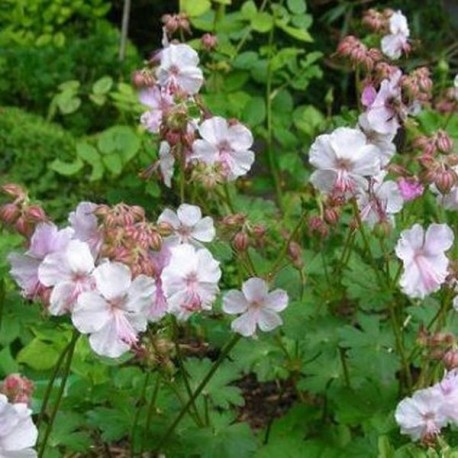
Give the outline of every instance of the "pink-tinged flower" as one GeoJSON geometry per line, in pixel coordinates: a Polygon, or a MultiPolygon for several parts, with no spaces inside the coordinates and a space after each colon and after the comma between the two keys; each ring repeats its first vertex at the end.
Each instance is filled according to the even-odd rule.
{"type": "Polygon", "coordinates": [[[158,223],[166,223],[170,225],[174,233],[164,240],[172,244],[190,243],[198,247],[202,247],[201,242],[211,242],[215,236],[215,231],[212,217],[202,217],[201,209],[197,206],[186,204],[181,204],[176,213],[169,209],[164,210],[158,218],[158,223]]]}
{"type": "Polygon", "coordinates": [[[236,178],[245,174],[249,171],[254,161],[254,153],[250,149],[253,143],[253,136],[249,129],[239,123],[229,125],[227,121],[223,118],[217,116],[206,120],[199,126],[199,133],[202,139],[198,139],[193,142],[191,159],[195,159],[208,165],[217,164],[221,166],[223,173],[229,181],[235,180],[236,178]]]}
{"type": "Polygon", "coordinates": [[[365,130],[370,129],[381,134],[395,135],[400,126],[398,113],[401,102],[401,90],[399,82],[402,75],[401,71],[398,71],[388,79],[384,79],[381,83],[379,90],[372,102],[367,107],[366,112],[361,114],[359,121],[360,125],[366,126],[365,130]]]}
{"type": "Polygon", "coordinates": [[[166,114],[173,105],[173,96],[167,92],[162,90],[157,86],[153,86],[142,90],[139,94],[139,99],[142,104],[147,106],[150,109],[141,115],[141,123],[150,133],[158,133],[163,120],[164,115],[166,114]]]}
{"type": "Polygon", "coordinates": [[[255,335],[257,328],[265,332],[271,331],[283,323],[281,317],[277,314],[286,308],[288,303],[288,294],[279,288],[269,293],[267,283],[262,279],[254,277],[243,283],[242,287],[242,291],[232,290],[228,291],[223,299],[223,309],[225,313],[232,314],[242,314],[232,322],[231,326],[234,331],[246,337],[255,335]]]}
{"type": "Polygon", "coordinates": [[[93,350],[100,355],[115,358],[120,356],[136,344],[138,333],[146,330],[148,310],[151,304],[151,298],[154,293],[155,287],[154,282],[151,278],[144,275],[139,275],[132,281],[130,269],[126,265],[115,262],[107,262],[98,266],[93,273],[96,285],[96,290],[80,294],[72,312],[72,322],[81,333],[90,334],[89,342],[93,350]]]}
{"type": "Polygon", "coordinates": [[[433,386],[434,389],[438,390],[440,395],[442,395],[442,402],[441,411],[446,417],[448,421],[454,423],[458,423],[458,372],[455,368],[454,370],[447,372],[443,378],[442,381],[433,386]]]}
{"type": "Polygon", "coordinates": [[[38,435],[38,431],[32,420],[31,415],[32,412],[25,403],[9,403],[5,395],[0,394],[0,457],[5,458],[34,458],[38,455],[32,448],[36,443],[38,435]]]}
{"type": "Polygon", "coordinates": [[[39,267],[38,272],[39,279],[42,284],[48,287],[53,287],[50,298],[50,302],[49,311],[51,315],[61,315],[72,310],[72,308],[80,294],[93,288],[93,280],[91,274],[94,269],[94,259],[92,255],[88,244],[77,240],[72,240],[63,251],[50,254],[45,258],[39,267]]]}
{"type": "Polygon", "coordinates": [[[440,432],[441,428],[447,424],[447,418],[442,409],[443,397],[439,391],[433,388],[417,390],[412,397],[404,398],[398,405],[395,414],[396,421],[401,428],[401,433],[409,435],[413,441],[421,440],[430,440],[440,432]]]}
{"type": "Polygon", "coordinates": [[[169,263],[163,270],[161,277],[163,290],[169,306],[169,312],[172,313],[182,320],[186,319],[194,312],[202,310],[210,310],[216,296],[219,291],[218,282],[221,276],[221,271],[218,263],[207,249],[197,249],[188,244],[182,244],[171,248],[171,257],[169,263]]]}
{"type": "Polygon", "coordinates": [[[156,76],[161,87],[173,92],[179,90],[191,95],[197,94],[203,83],[203,73],[198,66],[199,60],[198,53],[189,46],[185,44],[171,44],[160,52],[160,64],[156,71],[156,76]]]}
{"type": "Polygon", "coordinates": [[[156,287],[152,297],[152,302],[148,314],[148,321],[156,322],[163,318],[168,313],[168,304],[163,290],[161,277],[163,269],[168,265],[171,255],[169,245],[163,244],[159,252],[151,252],[150,257],[154,267],[154,271],[155,285],[156,287]]]}
{"type": "Polygon", "coordinates": [[[310,163],[318,169],[312,175],[310,180],[317,190],[327,193],[336,192],[354,194],[361,190],[367,189],[368,183],[367,177],[377,175],[380,171],[380,165],[377,148],[373,145],[367,144],[366,137],[360,130],[343,127],[339,127],[330,134],[319,135],[311,147],[309,157],[310,163]]]}
{"type": "Polygon", "coordinates": [[[368,123],[366,114],[362,114],[359,118],[357,128],[361,130],[365,134],[366,138],[368,144],[374,145],[377,149],[378,153],[378,157],[381,167],[386,167],[389,163],[396,152],[396,147],[393,142],[395,135],[391,133],[386,134],[382,134],[372,129],[368,123]]]}
{"type": "Polygon", "coordinates": [[[409,50],[408,39],[410,32],[406,18],[399,10],[398,12],[393,13],[389,20],[389,25],[390,33],[382,38],[381,45],[382,52],[391,59],[398,59],[402,53],[409,50]]]}
{"type": "Polygon", "coordinates": [[[98,220],[94,212],[98,207],[95,203],[89,202],[80,202],[74,212],[70,212],[68,220],[71,226],[74,230],[74,238],[83,242],[85,242],[89,245],[94,256],[96,256],[99,252],[103,241],[101,232],[99,229],[98,220]]]}
{"type": "Polygon", "coordinates": [[[449,263],[449,260],[444,252],[448,250],[453,244],[454,235],[450,227],[445,224],[431,224],[425,232],[419,224],[415,224],[411,229],[403,231],[396,246],[396,255],[403,261],[404,267],[404,271],[401,277],[400,282],[401,288],[405,294],[413,298],[422,298],[431,293],[437,291],[445,280],[449,263]]]}
{"type": "Polygon", "coordinates": [[[171,186],[171,180],[173,176],[174,170],[175,159],[171,151],[171,147],[167,141],[163,141],[160,143],[159,154],[159,168],[165,185],[170,188],[171,186]]]}
{"type": "Polygon", "coordinates": [[[402,197],[397,184],[393,181],[383,181],[387,172],[382,172],[376,177],[372,181],[368,192],[359,194],[357,200],[360,211],[361,220],[366,222],[370,227],[374,227],[376,223],[387,222],[394,226],[394,219],[393,215],[402,210],[404,201],[402,197]]]}
{"type": "Polygon", "coordinates": [[[60,230],[52,223],[40,223],[36,228],[34,233],[31,238],[30,246],[25,254],[13,253],[7,257],[12,267],[11,274],[22,290],[23,297],[33,299],[43,286],[40,282],[38,276],[38,268],[43,260],[48,254],[64,250],[72,238],[74,233],[73,229],[67,228],[60,230]]]}
{"type": "Polygon", "coordinates": [[[19,403],[30,404],[32,393],[34,389],[34,385],[33,382],[19,374],[9,374],[0,385],[0,393],[5,395],[11,403],[19,403]]]}
{"type": "Polygon", "coordinates": [[[414,200],[422,195],[424,191],[423,185],[415,178],[400,178],[398,181],[398,186],[402,196],[405,201],[409,201],[414,200]]]}

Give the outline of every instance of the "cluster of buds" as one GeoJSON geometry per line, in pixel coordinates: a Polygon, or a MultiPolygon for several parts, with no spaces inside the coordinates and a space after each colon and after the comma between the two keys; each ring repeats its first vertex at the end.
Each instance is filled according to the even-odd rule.
{"type": "Polygon", "coordinates": [[[221,222],[221,227],[224,234],[231,239],[233,248],[238,252],[244,252],[251,246],[260,248],[264,246],[265,242],[266,228],[263,224],[254,224],[247,220],[246,215],[239,213],[238,213],[225,216],[221,222]]]}
{"type": "Polygon", "coordinates": [[[458,87],[449,87],[444,91],[435,103],[435,109],[441,113],[446,114],[455,112],[457,108],[458,102],[458,87]]]}
{"type": "Polygon", "coordinates": [[[451,332],[442,332],[430,333],[425,327],[421,327],[418,334],[417,339],[418,344],[427,350],[426,354],[429,359],[439,361],[443,361],[448,369],[455,367],[458,367],[458,353],[456,349],[456,345],[457,343],[456,338],[451,332]],[[457,364],[454,366],[450,365],[454,363],[454,359],[457,364]],[[456,354],[455,358],[451,357],[456,354]]]}
{"type": "Polygon", "coordinates": [[[19,374],[9,374],[0,385],[0,393],[6,396],[10,403],[19,403],[30,404],[32,395],[34,388],[33,382],[19,374]]]}
{"type": "Polygon", "coordinates": [[[217,37],[214,35],[209,33],[205,33],[201,38],[201,42],[203,49],[208,50],[206,51],[211,51],[215,49],[218,43],[217,37]]]}
{"type": "Polygon", "coordinates": [[[345,37],[339,44],[337,48],[337,54],[342,57],[348,59],[354,67],[361,66],[368,71],[371,71],[374,67],[382,58],[381,52],[375,48],[369,48],[357,38],[351,35],[345,37]]]}
{"type": "Polygon", "coordinates": [[[432,96],[432,81],[430,77],[430,70],[426,67],[421,67],[411,72],[409,75],[405,75],[401,77],[400,85],[401,85],[404,94],[412,101],[417,101],[421,103],[428,102],[432,96]]]}
{"type": "Polygon", "coordinates": [[[133,72],[132,77],[132,83],[137,89],[141,89],[151,87],[153,87],[156,83],[154,72],[147,68],[146,68],[133,72]]]}
{"type": "Polygon", "coordinates": [[[421,150],[423,156],[433,156],[438,153],[443,154],[448,154],[453,152],[454,146],[453,141],[445,130],[439,130],[431,136],[421,136],[417,137],[414,141],[414,147],[421,150]]]}
{"type": "Polygon", "coordinates": [[[39,205],[31,204],[27,194],[23,189],[23,188],[16,184],[5,184],[0,189],[9,197],[13,199],[12,201],[0,206],[0,222],[1,222],[11,227],[23,236],[29,238],[34,231],[37,224],[48,220],[47,215],[39,205]]]}
{"type": "Polygon", "coordinates": [[[189,18],[185,13],[181,13],[177,14],[166,14],[162,16],[162,22],[164,25],[164,29],[169,36],[177,32],[185,32],[191,34],[189,18]]]}
{"type": "Polygon", "coordinates": [[[143,337],[141,344],[137,346],[134,350],[136,358],[143,364],[153,370],[158,369],[169,374],[173,374],[176,370],[172,359],[174,355],[174,344],[169,340],[160,336],[155,335],[150,338],[143,337]]]}
{"type": "Polygon", "coordinates": [[[324,221],[331,226],[335,226],[339,222],[342,211],[342,207],[346,204],[346,199],[344,194],[334,192],[327,196],[324,203],[323,216],[324,221]]]}
{"type": "Polygon", "coordinates": [[[322,217],[315,215],[316,216],[311,216],[308,220],[308,228],[311,235],[316,235],[320,238],[324,238],[328,236],[329,232],[329,228],[327,223],[326,223],[322,217]]]}
{"type": "Polygon", "coordinates": [[[141,274],[150,276],[154,276],[155,272],[155,265],[150,255],[151,250],[156,251],[160,250],[162,243],[161,230],[164,236],[170,232],[170,228],[164,227],[164,224],[160,227],[146,220],[144,209],[138,206],[129,206],[122,203],[111,207],[104,205],[100,205],[94,213],[99,218],[101,231],[103,242],[101,249],[101,255],[108,258],[113,261],[117,261],[129,266],[134,276],[141,274]]]}
{"type": "Polygon", "coordinates": [[[388,32],[389,20],[394,11],[390,9],[385,9],[382,13],[376,10],[371,8],[363,13],[362,23],[373,32],[383,34],[388,32]]]}

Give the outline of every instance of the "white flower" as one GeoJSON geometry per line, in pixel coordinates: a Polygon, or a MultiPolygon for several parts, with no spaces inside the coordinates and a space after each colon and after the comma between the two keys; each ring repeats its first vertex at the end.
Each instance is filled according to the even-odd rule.
{"type": "Polygon", "coordinates": [[[200,208],[197,206],[186,204],[181,204],[176,213],[169,209],[164,210],[158,218],[158,223],[168,223],[172,228],[175,233],[165,239],[165,240],[173,244],[186,243],[190,243],[198,247],[202,246],[200,242],[211,242],[215,236],[215,231],[212,218],[207,216],[203,218],[200,208]]]}
{"type": "Polygon", "coordinates": [[[422,439],[430,439],[439,433],[442,427],[446,425],[448,420],[442,409],[443,401],[443,395],[436,389],[433,387],[416,391],[411,398],[404,398],[398,405],[395,414],[396,421],[401,428],[401,433],[408,435],[415,441],[422,439]]]}
{"type": "Polygon", "coordinates": [[[399,83],[402,73],[400,69],[388,79],[384,79],[381,83],[379,90],[372,101],[367,107],[366,112],[360,115],[359,122],[363,127],[365,131],[371,130],[384,135],[390,135],[394,136],[400,126],[398,110],[401,110],[401,90],[399,83]]]}
{"type": "Polygon", "coordinates": [[[218,263],[207,249],[200,249],[196,250],[192,245],[186,244],[171,247],[171,257],[167,266],[163,269],[161,277],[163,290],[169,307],[169,312],[174,313],[179,319],[186,320],[193,312],[203,310],[210,310],[216,296],[219,291],[218,282],[221,276],[221,271],[218,263]]]}
{"type": "Polygon", "coordinates": [[[410,34],[410,30],[409,30],[406,17],[399,11],[393,13],[389,20],[389,25],[390,33],[382,38],[381,47],[383,53],[392,59],[398,59],[401,55],[408,47],[408,38],[410,34]]]}
{"type": "Polygon", "coordinates": [[[171,44],[160,52],[160,64],[156,71],[156,76],[160,86],[169,90],[172,92],[180,90],[192,95],[196,94],[199,90],[203,83],[203,73],[198,66],[199,60],[198,53],[189,46],[185,44],[171,44]]]}
{"type": "Polygon", "coordinates": [[[403,261],[404,267],[404,271],[401,277],[400,282],[401,288],[405,294],[413,298],[422,298],[431,293],[437,291],[445,280],[449,263],[449,260],[444,252],[448,250],[453,244],[454,235],[450,227],[445,224],[431,224],[425,232],[419,224],[415,224],[411,229],[403,231],[396,246],[396,255],[403,261]]]}
{"type": "Polygon", "coordinates": [[[74,238],[87,243],[90,247],[93,254],[96,256],[100,249],[103,241],[98,226],[98,220],[94,212],[98,206],[91,202],[80,202],[75,211],[71,212],[68,219],[72,228],[74,229],[74,238]]]}
{"type": "Polygon", "coordinates": [[[262,279],[254,277],[243,283],[242,287],[242,291],[232,290],[226,293],[223,299],[223,311],[229,314],[242,314],[232,322],[231,326],[234,331],[246,337],[254,335],[258,326],[262,331],[269,332],[282,324],[282,320],[278,313],[285,309],[288,303],[288,294],[279,288],[269,293],[267,283],[262,279]]]}
{"type": "Polygon", "coordinates": [[[38,270],[38,276],[41,283],[46,286],[50,287],[54,287],[51,293],[49,311],[52,315],[61,315],[71,310],[79,295],[83,292],[92,289],[93,285],[93,281],[91,274],[94,269],[94,259],[92,255],[88,244],[77,240],[72,240],[67,246],[65,250],[47,255],[41,264],[38,270]]]}
{"type": "Polygon", "coordinates": [[[137,341],[137,333],[146,330],[147,322],[147,315],[155,289],[154,280],[144,275],[139,275],[132,282],[130,269],[126,265],[115,262],[106,262],[95,269],[93,275],[95,279],[97,291],[84,292],[80,294],[72,312],[72,321],[76,328],[84,334],[90,334],[89,341],[92,348],[97,354],[114,358],[118,357],[129,350],[137,341]]]}
{"type": "Polygon", "coordinates": [[[442,401],[441,412],[447,417],[448,421],[453,423],[458,424],[458,370],[454,369],[446,373],[441,382],[437,383],[433,388],[437,389],[442,396],[442,401]]]}
{"type": "Polygon", "coordinates": [[[11,274],[22,289],[22,293],[25,297],[33,299],[37,294],[39,289],[43,287],[38,278],[38,269],[43,260],[48,254],[64,250],[70,241],[74,234],[73,229],[69,228],[59,230],[53,223],[40,223],[37,226],[31,238],[30,248],[25,254],[13,253],[7,257],[12,267],[11,274]]]}
{"type": "Polygon", "coordinates": [[[157,86],[156,86],[140,91],[139,99],[142,104],[149,107],[149,111],[142,114],[141,119],[141,123],[150,133],[158,133],[162,124],[164,116],[173,105],[173,97],[165,91],[163,91],[157,86]]]}
{"type": "Polygon", "coordinates": [[[19,403],[11,404],[5,395],[0,394],[0,458],[33,458],[37,456],[36,452],[30,448],[35,445],[38,435],[38,431],[32,420],[31,415],[32,411],[23,403],[19,403]]]}
{"type": "Polygon", "coordinates": [[[366,177],[377,175],[380,171],[380,166],[377,148],[373,145],[367,144],[366,137],[360,130],[341,127],[331,133],[318,136],[310,148],[309,159],[310,163],[318,169],[312,175],[310,180],[317,190],[327,193],[336,192],[354,194],[363,189],[367,189],[368,183],[366,177]]]}
{"type": "Polygon", "coordinates": [[[191,159],[196,159],[208,165],[219,164],[223,173],[229,181],[235,180],[236,178],[245,174],[249,171],[254,161],[254,153],[250,149],[253,143],[253,137],[249,129],[248,129],[240,123],[229,125],[225,119],[215,116],[202,122],[199,128],[199,132],[202,139],[198,139],[193,142],[191,159]]]}
{"type": "Polygon", "coordinates": [[[167,141],[163,141],[160,143],[159,154],[159,168],[165,185],[170,188],[171,186],[171,180],[173,176],[175,159],[171,151],[171,147],[167,141]]]}
{"type": "Polygon", "coordinates": [[[380,222],[389,222],[392,226],[394,223],[394,219],[393,215],[402,210],[404,200],[402,196],[397,183],[390,180],[383,182],[386,172],[383,172],[373,179],[368,192],[359,194],[357,198],[358,206],[361,213],[361,220],[366,222],[371,227],[380,222]]]}
{"type": "Polygon", "coordinates": [[[379,161],[381,167],[387,166],[396,152],[396,147],[393,141],[396,133],[391,133],[383,134],[372,129],[367,119],[367,113],[362,113],[359,118],[357,127],[365,134],[368,143],[377,147],[379,161]]]}

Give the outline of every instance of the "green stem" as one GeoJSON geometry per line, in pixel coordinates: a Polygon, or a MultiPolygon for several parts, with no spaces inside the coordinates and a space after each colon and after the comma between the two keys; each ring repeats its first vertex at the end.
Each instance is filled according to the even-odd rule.
{"type": "Polygon", "coordinates": [[[78,331],[75,330],[73,334],[72,339],[69,345],[67,360],[66,361],[62,378],[57,396],[56,402],[48,424],[46,429],[45,434],[38,453],[38,458],[43,458],[49,436],[52,431],[53,426],[63,395],[68,377],[70,373],[70,370],[74,352],[76,347],[76,344],[80,335],[78,331]]]}
{"type": "Polygon", "coordinates": [[[160,386],[161,376],[162,375],[158,374],[149,405],[147,413],[145,432],[146,432],[146,436],[149,435],[151,423],[153,416],[156,404],[156,401],[160,386]]]}
{"type": "Polygon", "coordinates": [[[130,435],[130,443],[131,457],[135,456],[135,435],[137,428],[139,418],[142,404],[146,404],[146,391],[151,373],[148,371],[146,373],[144,382],[140,396],[135,410],[134,421],[133,419],[130,435]]]}
{"type": "MultiPolygon", "coordinates": [[[[177,321],[175,317],[172,317],[172,322],[174,338],[174,342],[177,359],[180,370],[182,374],[185,387],[189,399],[192,399],[192,390],[189,382],[187,370],[186,370],[180,346],[178,341],[179,333],[179,329],[177,321]]],[[[196,405],[193,400],[191,406],[194,412],[197,421],[200,426],[204,424],[201,418],[198,410],[196,405]]]]}
{"type": "Polygon", "coordinates": [[[348,366],[346,358],[346,353],[345,349],[339,346],[338,348],[339,352],[340,360],[342,365],[345,384],[348,388],[351,388],[348,366]]]}
{"type": "Polygon", "coordinates": [[[54,369],[49,382],[46,389],[43,400],[39,415],[36,423],[37,428],[39,428],[45,414],[50,397],[55,381],[60,370],[63,362],[72,344],[72,340],[63,350],[60,355],[54,367],[54,369]]]}
{"type": "Polygon", "coordinates": [[[282,248],[279,255],[271,269],[269,274],[269,278],[273,278],[277,272],[280,265],[283,259],[287,253],[289,245],[296,236],[299,230],[304,222],[306,218],[306,214],[307,213],[303,212],[297,224],[289,236],[282,248]]]}
{"type": "Polygon", "coordinates": [[[162,446],[166,443],[173,432],[193,403],[201,393],[221,364],[233,348],[242,337],[239,335],[234,335],[230,341],[226,344],[217,360],[213,365],[196,389],[191,397],[170,426],[164,435],[159,441],[156,449],[157,451],[161,450],[162,446]]]}
{"type": "Polygon", "coordinates": [[[267,130],[267,153],[270,170],[273,178],[276,194],[277,202],[281,211],[284,211],[283,204],[283,200],[280,177],[279,174],[276,160],[273,149],[273,133],[272,110],[272,68],[271,64],[272,56],[272,51],[275,27],[273,25],[269,33],[268,50],[269,48],[268,54],[266,92],[266,108],[267,130]]]}

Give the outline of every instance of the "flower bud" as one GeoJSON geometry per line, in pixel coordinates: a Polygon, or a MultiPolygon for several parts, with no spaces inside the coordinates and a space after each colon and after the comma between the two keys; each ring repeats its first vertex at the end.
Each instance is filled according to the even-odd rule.
{"type": "Polygon", "coordinates": [[[450,153],[453,149],[453,141],[450,137],[445,131],[441,130],[439,130],[436,134],[436,145],[438,150],[443,153],[450,153]]]}
{"type": "Polygon", "coordinates": [[[12,225],[20,215],[20,210],[18,206],[12,203],[8,203],[0,207],[0,221],[4,222],[4,223],[12,225]]]}
{"type": "Polygon", "coordinates": [[[27,194],[22,187],[14,183],[7,183],[1,187],[4,193],[16,198],[21,201],[26,199],[27,195],[27,194]]]}
{"type": "Polygon", "coordinates": [[[204,49],[208,51],[210,51],[216,48],[218,41],[216,36],[212,34],[209,33],[205,33],[201,38],[201,42],[204,49]]]}
{"type": "Polygon", "coordinates": [[[434,179],[434,183],[442,194],[448,194],[455,185],[457,181],[457,176],[455,172],[451,169],[445,169],[435,173],[434,179]]]}
{"type": "Polygon", "coordinates": [[[231,227],[237,227],[241,226],[245,223],[246,219],[245,215],[241,213],[237,213],[235,214],[229,215],[223,218],[222,223],[224,225],[231,227]]]}
{"type": "Polygon", "coordinates": [[[249,245],[249,239],[248,235],[244,232],[243,231],[239,231],[234,237],[233,242],[233,247],[239,252],[243,252],[247,250],[249,245]]]}
{"type": "Polygon", "coordinates": [[[14,403],[21,403],[30,404],[32,393],[34,389],[34,385],[30,380],[25,377],[23,377],[19,374],[11,374],[5,378],[3,382],[0,386],[0,392],[4,394],[8,398],[9,402],[14,403]]]}
{"type": "Polygon", "coordinates": [[[329,225],[334,226],[337,224],[340,218],[340,211],[339,209],[334,207],[335,208],[326,208],[324,211],[324,219],[329,225]]]}
{"type": "Polygon", "coordinates": [[[454,369],[458,367],[458,350],[454,349],[446,352],[443,357],[443,362],[447,369],[450,370],[454,369]]]}
{"type": "Polygon", "coordinates": [[[30,221],[37,222],[42,222],[47,220],[47,217],[45,212],[42,208],[37,205],[31,205],[25,209],[25,215],[30,221]]]}

